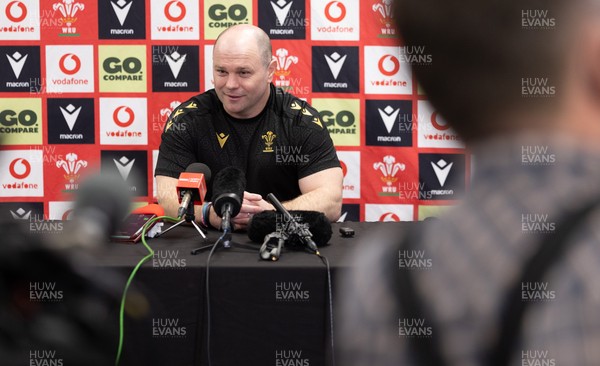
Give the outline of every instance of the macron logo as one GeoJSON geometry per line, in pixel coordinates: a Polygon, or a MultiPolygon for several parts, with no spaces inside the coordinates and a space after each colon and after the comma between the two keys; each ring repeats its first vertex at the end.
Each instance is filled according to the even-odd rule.
{"type": "Polygon", "coordinates": [[[344,64],[347,55],[342,56],[335,52],[329,56],[325,54],[325,58],[332,74],[337,81],[337,79],[339,74],[344,64]]]}
{"type": "Polygon", "coordinates": [[[278,22],[277,26],[283,26],[286,19],[289,13],[293,1],[290,1],[287,5],[285,0],[278,0],[277,3],[276,3],[272,1],[270,2],[272,7],[274,11],[278,22]]]}
{"type": "Polygon", "coordinates": [[[442,187],[443,187],[445,183],[449,173],[452,167],[453,163],[448,164],[445,160],[441,159],[436,163],[432,162],[431,163],[431,164],[433,168],[439,182],[442,187]]]}
{"type": "Polygon", "coordinates": [[[18,51],[10,55],[6,54],[7,57],[14,74],[17,79],[19,79],[20,75],[25,63],[28,56],[29,55],[21,55],[18,51]]]}
{"type": "Polygon", "coordinates": [[[29,220],[31,215],[32,210],[28,211],[23,210],[25,209],[19,208],[16,212],[10,211],[11,215],[12,215],[13,219],[22,220],[29,220]]]}
{"type": "Polygon", "coordinates": [[[60,107],[60,110],[70,130],[71,131],[72,131],[80,113],[82,107],[76,108],[71,104],[69,104],[66,108],[60,107]]]}
{"type": "Polygon", "coordinates": [[[186,55],[181,55],[176,51],[169,55],[165,55],[169,66],[175,79],[177,79],[183,65],[186,59],[186,55]]]}
{"type": "Polygon", "coordinates": [[[120,174],[124,180],[127,180],[132,168],[135,161],[135,159],[129,160],[127,157],[123,156],[118,160],[114,159],[113,160],[120,174]]]}
{"type": "Polygon", "coordinates": [[[378,108],[379,113],[389,135],[389,133],[391,133],[393,127],[398,117],[399,112],[400,110],[399,108],[395,109],[388,105],[384,110],[378,108]]]}
{"type": "Polygon", "coordinates": [[[121,25],[122,26],[123,26],[131,7],[133,1],[118,0],[117,2],[111,1],[111,4],[116,15],[121,25]]]}

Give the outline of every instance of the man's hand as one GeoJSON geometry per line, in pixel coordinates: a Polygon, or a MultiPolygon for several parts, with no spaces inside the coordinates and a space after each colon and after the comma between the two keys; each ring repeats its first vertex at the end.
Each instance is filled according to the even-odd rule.
{"type": "Polygon", "coordinates": [[[242,206],[240,212],[232,221],[235,230],[246,230],[250,219],[253,215],[261,212],[267,210],[274,210],[274,207],[269,203],[263,199],[261,195],[254,193],[246,192],[245,190],[242,206]]]}

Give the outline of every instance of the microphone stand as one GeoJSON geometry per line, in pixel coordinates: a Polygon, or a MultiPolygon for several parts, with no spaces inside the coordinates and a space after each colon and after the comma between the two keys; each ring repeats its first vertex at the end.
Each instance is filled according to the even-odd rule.
{"type": "Polygon", "coordinates": [[[270,193],[267,196],[267,200],[275,207],[278,212],[282,214],[284,218],[287,222],[287,232],[288,236],[296,235],[305,246],[312,252],[318,255],[320,255],[318,248],[316,244],[312,238],[312,234],[308,228],[307,225],[298,223],[294,217],[290,213],[275,196],[274,194],[270,193]]]}
{"type": "Polygon", "coordinates": [[[186,222],[191,223],[206,242],[207,238],[205,234],[195,221],[194,205],[190,202],[187,207],[185,215],[183,219],[176,223],[160,233],[155,236],[158,237],[166,233],[180,225],[186,222]]]}
{"type": "Polygon", "coordinates": [[[223,244],[224,248],[230,248],[231,246],[232,235],[231,214],[231,210],[229,209],[230,205],[226,203],[224,212],[225,211],[222,216],[222,221],[223,237],[222,235],[223,244]]]}
{"type": "Polygon", "coordinates": [[[266,260],[277,261],[279,258],[281,253],[282,247],[288,239],[288,235],[284,232],[273,232],[273,233],[266,235],[262,245],[259,250],[259,254],[261,259],[266,260]],[[274,239],[278,240],[277,241],[277,245],[273,244],[274,239]]]}

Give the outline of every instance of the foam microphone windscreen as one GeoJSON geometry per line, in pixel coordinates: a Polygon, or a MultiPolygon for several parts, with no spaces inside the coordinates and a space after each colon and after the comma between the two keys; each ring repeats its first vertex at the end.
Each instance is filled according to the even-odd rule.
{"type": "MultiPolygon", "coordinates": [[[[299,210],[293,210],[289,212],[294,218],[298,218],[300,223],[305,223],[309,225],[309,230],[315,243],[319,246],[327,245],[332,235],[332,228],[330,222],[322,212],[299,210]]],[[[248,236],[253,242],[262,243],[266,235],[275,232],[278,228],[281,229],[282,218],[282,214],[272,211],[264,211],[253,216],[248,227],[248,236]]]]}
{"type": "Polygon", "coordinates": [[[216,212],[220,217],[223,208],[227,203],[231,203],[231,217],[235,217],[240,211],[243,198],[243,194],[246,186],[246,180],[244,172],[238,168],[234,167],[227,167],[217,173],[213,182],[213,192],[212,190],[213,204],[216,212]]]}
{"type": "Polygon", "coordinates": [[[129,211],[131,202],[131,194],[128,187],[121,177],[111,174],[103,174],[90,177],[82,183],[77,191],[73,216],[73,221],[86,221],[93,222],[101,231],[106,237],[115,231],[129,211]]]}

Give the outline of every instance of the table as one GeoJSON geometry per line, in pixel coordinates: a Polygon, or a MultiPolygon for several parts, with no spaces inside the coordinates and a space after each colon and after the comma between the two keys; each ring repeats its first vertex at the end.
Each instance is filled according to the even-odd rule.
{"type": "MultiPolygon", "coordinates": [[[[319,366],[330,365],[329,310],[326,267],[316,255],[303,251],[284,250],[278,262],[260,261],[258,253],[259,244],[251,243],[245,234],[233,234],[233,248],[218,247],[211,260],[209,276],[210,282],[211,339],[210,356],[212,365],[302,365],[319,366]]],[[[155,252],[153,259],[143,265],[132,283],[143,293],[149,307],[147,311],[137,315],[128,314],[125,326],[124,350],[121,365],[139,364],[150,365],[207,365],[207,315],[205,278],[208,249],[197,255],[191,255],[190,250],[205,244],[193,227],[182,227],[147,242],[155,252]]],[[[358,246],[377,245],[366,240],[369,231],[396,225],[400,233],[413,223],[335,223],[331,245],[321,248],[321,253],[329,259],[334,287],[341,271],[351,269],[349,253],[358,246]],[[342,238],[339,233],[340,226],[352,227],[356,233],[355,238],[342,238]]],[[[128,275],[137,262],[149,252],[139,243],[135,245],[112,243],[103,254],[95,259],[97,264],[128,275]]],[[[212,244],[218,237],[220,232],[210,231],[207,239],[212,244]]]]}

